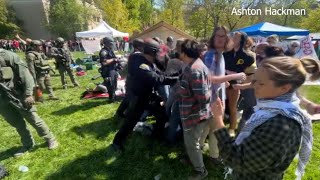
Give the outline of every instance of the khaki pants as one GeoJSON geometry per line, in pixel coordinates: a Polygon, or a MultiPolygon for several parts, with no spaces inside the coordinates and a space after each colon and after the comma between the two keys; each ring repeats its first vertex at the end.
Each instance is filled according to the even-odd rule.
{"type": "Polygon", "coordinates": [[[184,130],[184,141],[187,153],[193,165],[195,170],[200,172],[204,172],[205,170],[205,166],[203,160],[202,151],[200,147],[200,140],[201,136],[208,125],[208,120],[207,120],[203,122],[202,122],[187,130],[184,130]]]}
{"type": "Polygon", "coordinates": [[[218,142],[213,132],[214,132],[215,127],[214,126],[214,122],[212,118],[211,117],[208,121],[208,126],[206,126],[204,131],[202,135],[201,136],[200,142],[200,146],[203,147],[206,139],[209,134],[208,145],[209,143],[209,154],[211,158],[218,158],[219,156],[218,142]]]}

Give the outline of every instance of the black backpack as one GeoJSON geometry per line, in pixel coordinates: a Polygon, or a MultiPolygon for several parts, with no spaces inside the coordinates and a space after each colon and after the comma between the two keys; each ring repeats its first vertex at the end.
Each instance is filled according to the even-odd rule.
{"type": "Polygon", "coordinates": [[[4,177],[9,175],[8,171],[5,169],[3,165],[0,165],[0,179],[4,178],[4,177]]]}

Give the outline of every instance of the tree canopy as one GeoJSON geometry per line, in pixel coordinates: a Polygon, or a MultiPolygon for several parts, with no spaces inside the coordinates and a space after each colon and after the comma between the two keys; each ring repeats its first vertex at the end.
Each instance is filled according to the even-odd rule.
{"type": "Polygon", "coordinates": [[[21,29],[19,26],[19,21],[16,17],[13,9],[9,5],[7,0],[0,0],[0,38],[8,38],[15,37],[13,36],[17,33],[20,33],[21,29]]]}

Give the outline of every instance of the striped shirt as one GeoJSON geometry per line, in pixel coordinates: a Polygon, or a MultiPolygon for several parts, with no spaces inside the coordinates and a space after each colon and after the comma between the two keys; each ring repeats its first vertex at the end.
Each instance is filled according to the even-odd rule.
{"type": "Polygon", "coordinates": [[[211,84],[208,78],[209,72],[208,68],[204,64],[201,59],[197,59],[186,67],[183,72],[178,93],[180,97],[180,105],[179,103],[181,119],[183,127],[186,130],[211,117],[210,107],[211,89],[211,84]]]}

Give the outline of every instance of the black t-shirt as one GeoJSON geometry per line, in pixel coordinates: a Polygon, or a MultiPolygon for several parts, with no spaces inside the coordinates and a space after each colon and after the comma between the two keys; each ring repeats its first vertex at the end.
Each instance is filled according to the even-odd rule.
{"type": "Polygon", "coordinates": [[[254,62],[254,57],[253,57],[241,49],[236,52],[233,50],[223,53],[223,54],[225,61],[225,69],[230,71],[237,72],[237,73],[244,72],[246,68],[250,67],[254,62]]]}

